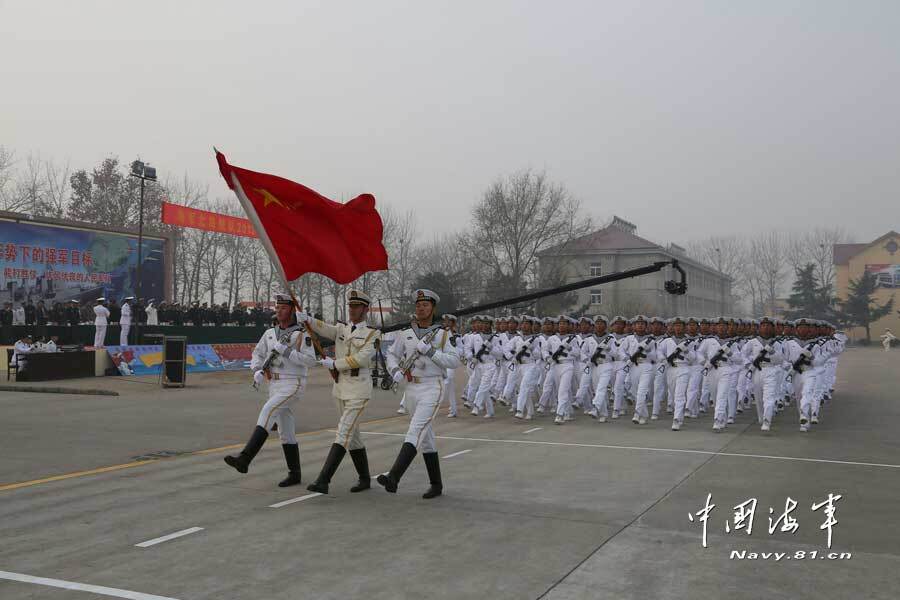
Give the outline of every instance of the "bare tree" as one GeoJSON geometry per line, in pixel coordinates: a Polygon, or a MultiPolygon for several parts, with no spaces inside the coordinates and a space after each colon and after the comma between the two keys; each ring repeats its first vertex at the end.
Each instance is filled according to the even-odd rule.
{"type": "Polygon", "coordinates": [[[24,169],[18,172],[14,184],[13,201],[10,210],[25,212],[35,216],[40,214],[40,208],[46,193],[46,183],[43,172],[43,163],[40,155],[29,154],[25,161],[24,169]]]}
{"type": "Polygon", "coordinates": [[[475,256],[489,268],[492,274],[502,276],[509,284],[513,293],[523,290],[536,282],[527,280],[540,251],[556,246],[560,246],[590,231],[592,227],[591,219],[583,215],[580,202],[571,196],[561,184],[550,182],[545,174],[526,170],[497,181],[490,186],[479,203],[473,208],[471,224],[466,239],[475,256]]]}
{"type": "Polygon", "coordinates": [[[44,194],[38,206],[38,215],[62,218],[65,214],[69,199],[70,189],[69,183],[71,170],[68,162],[63,166],[59,166],[49,158],[43,165],[44,178],[45,182],[44,194]]]}
{"type": "Polygon", "coordinates": [[[0,207],[4,210],[13,210],[8,204],[11,200],[12,191],[8,189],[15,173],[15,159],[14,152],[4,146],[0,146],[0,207]]]}
{"type": "Polygon", "coordinates": [[[828,228],[819,227],[805,232],[795,232],[787,235],[786,246],[787,260],[795,272],[811,262],[815,265],[815,273],[821,287],[834,285],[835,270],[833,259],[833,245],[849,242],[849,235],[841,226],[828,228]]]}
{"type": "Polygon", "coordinates": [[[785,234],[777,231],[769,231],[758,234],[749,240],[749,248],[748,259],[750,287],[755,295],[754,303],[758,305],[757,310],[773,314],[778,294],[787,279],[788,269],[785,234]]]}

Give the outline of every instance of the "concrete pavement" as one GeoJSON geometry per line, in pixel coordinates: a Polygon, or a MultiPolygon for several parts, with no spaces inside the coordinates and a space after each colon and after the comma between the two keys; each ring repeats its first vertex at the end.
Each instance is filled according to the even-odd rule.
{"type": "MultiPolygon", "coordinates": [[[[511,419],[502,408],[494,421],[468,416],[437,421],[446,495],[428,502],[419,498],[428,480],[418,457],[393,496],[379,488],[360,494],[347,493],[356,476],[348,459],[337,472],[330,495],[309,497],[304,487],[276,488],[285,468],[277,442],[264,448],[245,477],[222,464],[223,450],[201,451],[244,441],[255,419],[258,402],[248,399],[245,376],[200,382],[196,389],[128,391],[118,398],[42,398],[33,404],[0,395],[3,413],[0,482],[11,483],[128,462],[132,457],[167,449],[188,454],[122,469],[0,491],[0,599],[126,597],[191,599],[276,597],[319,598],[760,598],[893,598],[900,583],[900,521],[893,510],[900,487],[900,461],[896,433],[900,409],[895,402],[900,354],[853,349],[842,358],[836,400],[824,410],[823,422],[808,434],[799,433],[793,407],[777,418],[772,435],[761,434],[747,411],[725,434],[712,434],[710,418],[686,421],[683,431],[671,432],[665,419],[639,428],[626,419],[601,425],[586,417],[555,427],[548,416],[526,423],[511,419]],[[844,495],[837,503],[831,551],[852,553],[851,558],[828,560],[823,510],[810,510],[831,493],[844,495]],[[796,501],[797,533],[768,532],[769,506],[777,517],[789,496],[796,501]],[[734,505],[757,498],[753,531],[725,532],[725,521],[734,521],[734,505]],[[704,549],[701,523],[687,518],[701,509],[709,493],[713,502],[704,549]],[[785,553],[793,558],[733,560],[731,550],[785,553]],[[103,594],[75,589],[79,585],[105,586],[103,594]],[[138,546],[178,532],[180,537],[138,546]],[[794,558],[800,550],[817,558],[794,558]]],[[[297,421],[310,432],[300,438],[305,483],[315,476],[330,445],[335,417],[324,378],[312,386],[297,421]]],[[[405,419],[387,419],[363,425],[373,473],[389,469],[403,438],[405,419]]],[[[369,418],[392,416],[397,397],[379,392],[369,418]]]]}

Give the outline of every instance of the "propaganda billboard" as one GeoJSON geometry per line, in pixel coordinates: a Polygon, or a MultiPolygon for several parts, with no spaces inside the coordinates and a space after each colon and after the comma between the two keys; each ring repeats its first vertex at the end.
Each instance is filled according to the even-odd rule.
{"type": "MultiPolygon", "coordinates": [[[[19,302],[44,300],[46,305],[71,300],[89,302],[101,296],[119,301],[126,296],[135,295],[137,276],[137,236],[111,232],[23,221],[0,220],[0,302],[19,302]]],[[[142,297],[164,298],[165,239],[144,236],[142,251],[142,297]]]]}

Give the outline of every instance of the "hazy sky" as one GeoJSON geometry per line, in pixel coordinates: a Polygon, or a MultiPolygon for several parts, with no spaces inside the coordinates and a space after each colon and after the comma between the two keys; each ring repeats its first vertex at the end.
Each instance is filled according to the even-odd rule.
{"type": "Polygon", "coordinates": [[[465,226],[469,206],[497,176],[531,166],[562,182],[599,218],[617,214],[638,224],[638,232],[660,243],[761,228],[842,224],[861,242],[900,225],[900,2],[763,0],[588,2],[435,2],[370,2],[76,1],[0,1],[0,142],[23,156],[31,151],[88,169],[109,154],[127,161],[139,154],[164,176],[185,174],[209,184],[212,196],[229,193],[216,170],[211,147],[215,144],[234,164],[295,179],[337,200],[368,192],[398,208],[415,208],[435,231],[465,226]]]}

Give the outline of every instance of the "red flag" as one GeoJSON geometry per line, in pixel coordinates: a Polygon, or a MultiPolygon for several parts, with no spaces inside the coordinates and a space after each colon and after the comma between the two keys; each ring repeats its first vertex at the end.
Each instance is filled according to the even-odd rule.
{"type": "Polygon", "coordinates": [[[370,194],[362,194],[344,204],[333,201],[298,183],[277,176],[252,171],[229,165],[224,155],[215,151],[221,173],[230,188],[235,192],[271,258],[286,281],[291,281],[306,273],[320,273],[341,284],[352,282],[366,272],[388,269],[387,253],[382,243],[383,227],[380,216],[375,209],[375,197],[370,194]]]}

